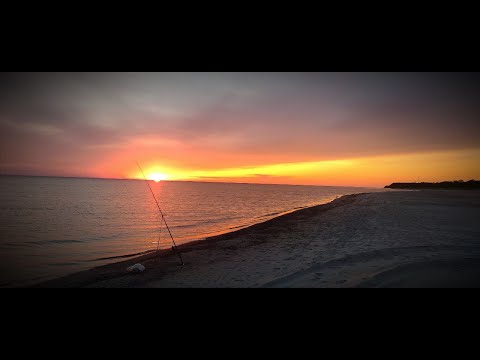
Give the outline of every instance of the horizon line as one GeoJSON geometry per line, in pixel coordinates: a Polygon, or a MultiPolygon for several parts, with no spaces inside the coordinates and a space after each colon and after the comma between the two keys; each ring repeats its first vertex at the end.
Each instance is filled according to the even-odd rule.
{"type": "MultiPolygon", "coordinates": [[[[217,184],[215,183],[224,184],[254,185],[280,185],[291,186],[305,186],[328,187],[339,187],[370,188],[383,188],[380,186],[369,186],[347,185],[323,185],[301,184],[290,184],[268,183],[242,182],[215,181],[190,180],[162,180],[159,182],[183,182],[202,183],[217,184]]],[[[21,177],[29,177],[52,178],[75,179],[98,180],[115,180],[138,181],[145,181],[145,179],[125,178],[105,178],[99,177],[77,176],[46,175],[37,175],[15,174],[1,174],[0,172],[0,176],[21,177]]],[[[147,179],[147,181],[155,181],[153,180],[147,179]]]]}

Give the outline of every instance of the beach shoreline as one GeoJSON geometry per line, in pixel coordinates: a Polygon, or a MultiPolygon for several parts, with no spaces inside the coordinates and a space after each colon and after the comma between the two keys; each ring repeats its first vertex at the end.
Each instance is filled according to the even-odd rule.
{"type": "MultiPolygon", "coordinates": [[[[32,286],[49,288],[88,287],[113,288],[239,287],[388,287],[388,284],[409,286],[409,282],[403,278],[401,282],[389,282],[378,277],[390,271],[421,262],[433,261],[438,268],[439,262],[460,261],[467,256],[471,265],[466,270],[470,275],[472,287],[476,285],[477,262],[480,258],[480,250],[477,241],[480,230],[475,220],[480,206],[480,196],[448,191],[423,191],[419,192],[403,191],[388,191],[379,193],[364,193],[343,196],[327,204],[301,209],[246,228],[202,240],[178,245],[186,264],[182,267],[176,254],[170,250],[155,252],[48,281],[32,286]],[[146,266],[146,272],[141,274],[126,273],[126,268],[136,263],[141,263],[146,266]],[[458,226],[464,230],[463,238],[458,240],[452,231],[458,226]],[[441,229],[446,220],[451,219],[453,228],[441,229]],[[431,216],[425,217],[425,225],[418,217],[426,212],[431,216]]],[[[421,270],[411,268],[409,272],[414,274],[421,270]]],[[[452,279],[460,277],[457,270],[452,279]]],[[[425,265],[422,271],[426,274],[425,265]]]]}

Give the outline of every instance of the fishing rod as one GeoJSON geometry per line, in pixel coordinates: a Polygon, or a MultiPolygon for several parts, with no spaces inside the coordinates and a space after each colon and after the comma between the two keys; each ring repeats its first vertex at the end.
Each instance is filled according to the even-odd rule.
{"type": "MultiPolygon", "coordinates": [[[[186,265],[185,264],[183,260],[182,256],[179,250],[178,249],[175,241],[168,225],[165,218],[158,201],[151,187],[149,182],[146,177],[143,171],[138,162],[137,161],[137,165],[141,172],[155,201],[156,204],[161,215],[161,217],[166,226],[167,229],[173,244],[172,248],[179,258],[182,266],[186,265]]],[[[158,250],[158,243],[157,245],[157,252],[158,250]]]]}
{"type": "Polygon", "coordinates": [[[159,230],[159,234],[157,242],[157,248],[156,252],[158,256],[160,242],[161,238],[162,228],[163,223],[163,219],[161,219],[160,227],[159,230]]]}

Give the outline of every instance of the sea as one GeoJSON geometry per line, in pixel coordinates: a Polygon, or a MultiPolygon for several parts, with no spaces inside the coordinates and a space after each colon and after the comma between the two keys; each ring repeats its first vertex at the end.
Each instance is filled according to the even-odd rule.
{"type": "MultiPolygon", "coordinates": [[[[0,287],[23,287],[116,261],[125,256],[131,256],[154,250],[171,248],[172,243],[146,181],[14,176],[0,176],[0,287]]],[[[158,183],[149,182],[164,214],[166,221],[177,244],[198,240],[247,227],[299,209],[327,203],[343,195],[382,190],[367,188],[280,185],[163,181],[158,183]]]]}

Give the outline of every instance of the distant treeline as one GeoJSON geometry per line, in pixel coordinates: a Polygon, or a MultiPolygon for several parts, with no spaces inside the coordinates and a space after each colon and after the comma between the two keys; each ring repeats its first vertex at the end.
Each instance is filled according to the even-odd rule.
{"type": "Polygon", "coordinates": [[[396,189],[480,189],[480,181],[473,180],[467,181],[460,180],[458,181],[454,181],[435,183],[429,183],[425,182],[419,183],[394,183],[385,187],[385,188],[396,189]]]}

